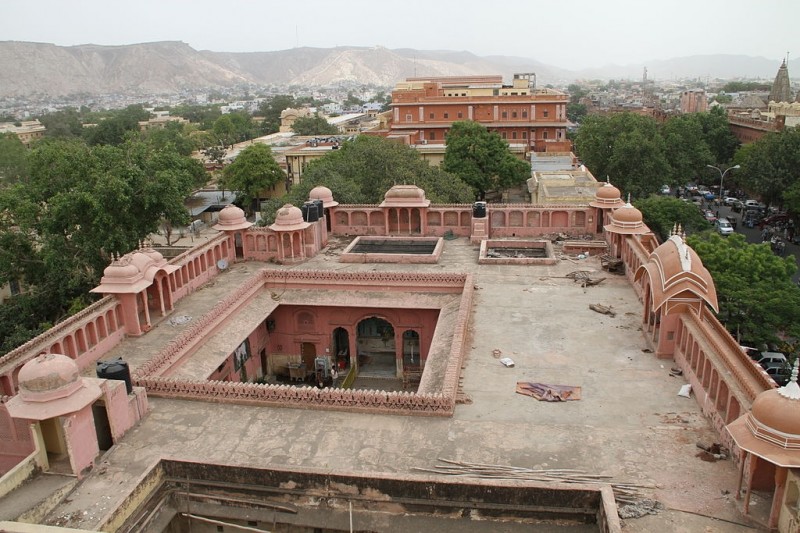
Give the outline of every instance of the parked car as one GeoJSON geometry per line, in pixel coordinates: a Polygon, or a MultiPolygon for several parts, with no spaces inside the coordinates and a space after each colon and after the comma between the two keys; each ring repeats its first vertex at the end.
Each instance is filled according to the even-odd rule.
{"type": "Polygon", "coordinates": [[[748,207],[760,207],[760,205],[758,201],[749,199],[744,202],[744,206],[747,208],[748,207]]]}
{"type": "Polygon", "coordinates": [[[703,197],[708,201],[712,201],[715,200],[716,196],[715,193],[714,193],[710,191],[706,191],[703,193],[703,197]]]}
{"type": "Polygon", "coordinates": [[[772,366],[788,366],[787,360],[784,354],[779,352],[762,351],[761,356],[757,362],[764,368],[772,366]]]}
{"type": "Polygon", "coordinates": [[[791,369],[786,365],[772,365],[765,368],[766,372],[773,380],[779,386],[783,386],[787,384],[790,380],[791,376],[791,369]]]}
{"type": "Polygon", "coordinates": [[[727,236],[734,233],[734,227],[728,219],[723,217],[716,220],[716,223],[715,223],[717,231],[720,235],[727,236]]]}
{"type": "Polygon", "coordinates": [[[726,206],[733,206],[736,201],[738,201],[739,200],[733,197],[728,196],[723,198],[723,204],[726,206]]]}
{"type": "Polygon", "coordinates": [[[715,223],[717,219],[716,214],[712,211],[707,209],[704,213],[704,217],[708,222],[715,223]]]}
{"type": "Polygon", "coordinates": [[[663,185],[660,190],[661,194],[666,195],[670,195],[672,191],[668,185],[663,185]]]}
{"type": "Polygon", "coordinates": [[[740,200],[735,198],[731,205],[731,207],[732,211],[737,213],[741,212],[744,206],[744,203],[740,200]]]}

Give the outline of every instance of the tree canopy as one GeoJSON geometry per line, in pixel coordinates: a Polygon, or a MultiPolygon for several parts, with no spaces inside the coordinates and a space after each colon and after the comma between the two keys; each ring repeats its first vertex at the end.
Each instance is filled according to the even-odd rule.
{"type": "Polygon", "coordinates": [[[793,213],[800,214],[800,204],[796,202],[800,197],[800,127],[786,128],[779,133],[770,133],[739,150],[734,160],[742,166],[737,175],[737,181],[752,193],[760,196],[762,200],[770,204],[782,205],[786,203],[793,213]]]}
{"type": "Polygon", "coordinates": [[[292,128],[297,135],[307,136],[318,135],[335,135],[339,133],[338,128],[330,123],[322,117],[318,115],[296,118],[292,128]]]}
{"type": "Polygon", "coordinates": [[[624,113],[607,116],[589,116],[583,122],[576,137],[576,152],[597,177],[609,176],[615,185],[626,193],[630,193],[637,197],[645,197],[657,191],[662,184],[678,185],[691,181],[715,182],[714,176],[708,172],[706,165],[724,164],[732,157],[738,142],[729,130],[724,112],[715,110],[709,113],[697,113],[681,115],[670,119],[662,125],[651,118],[629,113],[624,113]]]}
{"type": "Polygon", "coordinates": [[[189,216],[183,205],[184,198],[207,177],[200,163],[169,149],[156,150],[144,143],[130,140],[118,146],[89,146],[79,140],[44,140],[28,153],[28,175],[9,187],[0,188],[0,283],[22,281],[31,288],[28,294],[12,298],[10,305],[19,312],[35,311],[35,314],[19,315],[17,323],[0,325],[0,345],[17,342],[28,334],[34,334],[67,313],[79,309],[88,303],[88,290],[97,284],[113,253],[125,253],[133,249],[165,220],[177,225],[189,223],[189,216]]]}
{"type": "Polygon", "coordinates": [[[489,132],[482,124],[472,121],[456,121],[448,132],[446,150],[442,166],[443,170],[454,174],[474,189],[480,198],[484,198],[486,191],[503,189],[521,184],[531,177],[530,164],[515,157],[509,150],[508,144],[496,132],[489,132]]]}
{"type": "Polygon", "coordinates": [[[10,133],[0,134],[0,187],[6,186],[14,182],[23,177],[27,174],[27,159],[26,161],[27,150],[18,137],[14,134],[10,133]]]}
{"type": "Polygon", "coordinates": [[[474,194],[470,187],[457,177],[427,163],[410,147],[379,137],[362,135],[343,143],[338,150],[333,150],[323,157],[309,163],[303,174],[301,183],[293,187],[285,197],[265,203],[263,210],[264,220],[272,221],[275,210],[285,203],[300,205],[308,198],[309,191],[317,185],[323,185],[329,188],[338,202],[352,204],[375,204],[383,201],[384,195],[394,184],[415,184],[424,190],[428,199],[435,203],[466,203],[474,200],[474,194]]]}
{"type": "Polygon", "coordinates": [[[719,319],[732,333],[749,342],[776,342],[780,333],[796,337],[800,331],[800,289],[790,280],[797,268],[795,257],[780,258],[772,252],[768,244],[748,244],[743,235],[736,233],[724,238],[711,231],[688,237],[687,241],[697,253],[713,277],[720,307],[719,319]]]}
{"type": "Polygon", "coordinates": [[[285,178],[285,174],[273,157],[270,147],[265,144],[258,143],[250,146],[241,151],[234,161],[224,169],[222,181],[224,188],[237,191],[242,199],[245,206],[252,210],[252,205],[256,203],[256,210],[260,210],[258,203],[262,191],[275,185],[285,178]]]}
{"type": "Polygon", "coordinates": [[[675,224],[680,224],[682,228],[687,234],[691,234],[707,230],[711,227],[708,221],[704,218],[695,205],[674,197],[653,195],[649,197],[634,201],[634,206],[642,212],[644,223],[663,241],[668,238],[671,231],[675,224]]]}

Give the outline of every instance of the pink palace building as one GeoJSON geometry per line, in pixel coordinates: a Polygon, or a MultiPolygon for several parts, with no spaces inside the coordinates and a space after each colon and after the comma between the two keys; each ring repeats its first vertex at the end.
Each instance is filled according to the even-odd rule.
{"type": "MultiPolygon", "coordinates": [[[[100,300],[0,359],[0,494],[6,502],[37,484],[42,472],[66,477],[38,507],[14,511],[0,506],[0,530],[27,531],[24,521],[44,527],[113,531],[219,531],[266,526],[279,508],[285,522],[308,528],[356,517],[383,531],[374,509],[393,512],[394,520],[411,520],[414,511],[436,514],[463,501],[458,517],[503,515],[518,520],[561,518],[588,530],[621,531],[614,495],[608,485],[555,486],[533,481],[493,480],[453,481],[407,469],[429,467],[442,454],[540,465],[573,449],[558,465],[589,463],[608,471],[634,471],[674,490],[661,490],[661,498],[703,499],[717,472],[731,490],[729,511],[769,529],[796,531],[800,504],[800,395],[796,368],[791,383],[781,388],[743,352],[715,316],[718,305],[713,279],[677,228],[662,244],[643,222],[641,214],[608,182],[586,204],[554,205],[514,204],[434,205],[416,185],[394,185],[379,205],[339,205],[326,187],[316,187],[303,207],[282,206],[270,227],[254,227],[234,205],[220,211],[215,235],[170,260],[148,245],[113,259],[95,290],[100,300]],[[710,465],[690,457],[699,476],[697,496],[671,477],[687,459],[671,458],[675,432],[662,431],[664,412],[685,410],[686,430],[703,432],[730,452],[731,461],[710,465]],[[554,410],[513,392],[514,375],[530,380],[581,381],[584,397],[554,410]],[[625,274],[592,287],[578,287],[566,273],[605,261],[623,264],[625,274]],[[614,446],[643,432],[653,447],[641,462],[614,446]],[[585,304],[602,296],[623,312],[619,318],[599,317],[585,304]],[[517,368],[505,368],[491,357],[492,347],[516,360],[517,368]],[[611,380],[637,375],[615,387],[594,386],[600,374],[611,380]],[[683,383],[691,385],[693,400],[675,399],[674,390],[683,383]],[[610,430],[605,446],[603,425],[632,424],[637,415],[646,424],[610,430]],[[95,374],[97,362],[113,364],[117,374],[95,374]],[[256,495],[272,486],[269,506],[256,495]],[[635,395],[621,403],[611,392],[635,395]],[[594,441],[592,454],[578,447],[594,441]],[[661,369],[673,366],[679,380],[661,369]],[[753,510],[753,497],[765,502],[753,510]],[[322,499],[328,512],[320,519],[322,499]]],[[[631,532],[661,526],[631,524],[631,532]]]]}

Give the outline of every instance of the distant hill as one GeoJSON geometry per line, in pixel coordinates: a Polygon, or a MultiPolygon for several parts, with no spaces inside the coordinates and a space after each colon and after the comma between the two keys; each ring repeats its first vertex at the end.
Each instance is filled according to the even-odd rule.
{"type": "MultiPolygon", "coordinates": [[[[597,69],[571,71],[545,64],[530,58],[503,56],[480,57],[466,51],[438,51],[371,47],[301,48],[271,52],[229,53],[195,50],[185,43],[169,41],[118,46],[83,45],[66,47],[43,43],[0,41],[0,97],[39,94],[58,96],[73,94],[143,94],[172,93],[189,88],[231,87],[238,84],[275,85],[325,85],[345,81],[390,86],[407,77],[488,74],[502,74],[508,81],[514,72],[536,72],[539,84],[569,82],[578,79],[641,78],[643,64],[621,66],[611,65],[597,69]]],[[[781,62],[758,57],[717,55],[713,56],[695,56],[647,62],[650,79],[666,79],[681,77],[759,77],[771,79],[781,62]]],[[[790,73],[800,73],[800,59],[790,63],[790,73]]]]}

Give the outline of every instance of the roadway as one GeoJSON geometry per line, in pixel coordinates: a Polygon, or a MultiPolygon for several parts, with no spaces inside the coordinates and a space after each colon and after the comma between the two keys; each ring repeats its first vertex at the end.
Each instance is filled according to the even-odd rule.
{"type": "MultiPolygon", "coordinates": [[[[736,219],[736,232],[744,235],[748,243],[762,243],[762,238],[761,231],[757,226],[751,229],[746,227],[742,222],[742,213],[735,213],[730,207],[724,206],[711,208],[716,212],[718,210],[721,217],[725,217],[732,221],[736,219]]],[[[800,260],[800,247],[796,244],[790,243],[787,240],[784,257],[793,256],[796,261],[800,260]]],[[[792,277],[793,281],[798,282],[800,279],[800,261],[798,263],[798,270],[792,277]]]]}

